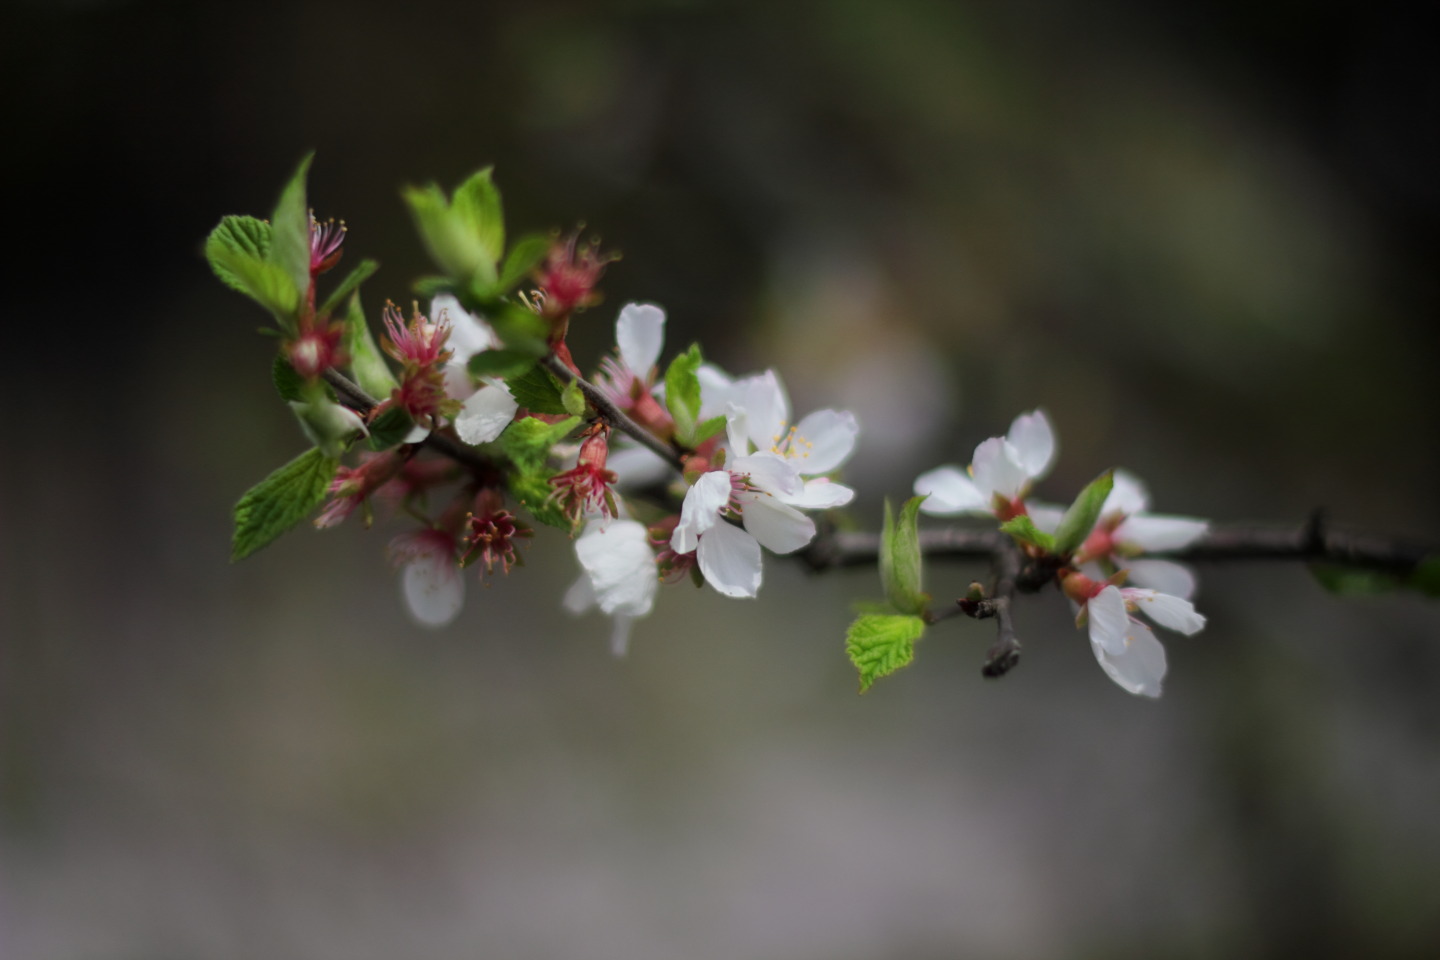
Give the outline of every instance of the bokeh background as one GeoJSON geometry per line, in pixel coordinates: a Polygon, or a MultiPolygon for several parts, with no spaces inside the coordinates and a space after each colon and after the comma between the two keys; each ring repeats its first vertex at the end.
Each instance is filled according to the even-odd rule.
{"type": "MultiPolygon", "coordinates": [[[[596,362],[627,299],[665,305],[673,350],[695,339],[733,372],[780,368],[799,407],[848,406],[866,428],[849,474],[863,493],[853,515],[868,528],[923,468],[958,461],[1022,410],[1047,407],[1063,444],[1053,498],[1117,463],[1149,480],[1159,509],[1227,520],[1297,521],[1320,505],[1339,523],[1423,538],[1437,536],[1437,75],[1433,34],[1386,4],[1057,2],[468,3],[14,1],[0,15],[4,180],[12,241],[4,257],[9,433],[0,494],[0,958],[773,958],[1437,956],[1440,943],[1440,606],[1409,597],[1339,601],[1291,566],[1238,565],[1202,571],[1204,634],[1167,641],[1172,671],[1161,702],[1132,699],[1104,678],[1058,596],[1037,597],[1019,612],[1027,660],[999,684],[978,677],[990,626],[952,620],[926,638],[915,665],[859,698],[841,644],[852,601],[880,592],[873,570],[814,577],[776,560],[755,603],[672,586],[622,662],[609,658],[602,619],[568,619],[558,602],[576,567],[563,536],[538,536],[523,570],[472,594],[459,622],[435,634],[409,624],[383,553],[387,530],[298,531],[240,566],[227,564],[229,508],[243,490],[304,443],[270,386],[261,312],[209,276],[199,243],[222,213],[265,213],[301,154],[315,148],[311,202],[351,225],[347,255],[381,260],[367,300],[403,299],[426,267],[397,194],[404,182],[454,182],[493,162],[516,228],[588,226],[625,255],[572,341],[583,366],[596,362]]],[[[984,571],[935,565],[928,583],[941,596],[984,571]]]]}

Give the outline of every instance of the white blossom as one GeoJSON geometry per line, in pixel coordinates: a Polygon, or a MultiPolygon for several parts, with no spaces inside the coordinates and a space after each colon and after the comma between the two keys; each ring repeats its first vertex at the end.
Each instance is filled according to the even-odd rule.
{"type": "Polygon", "coordinates": [[[1034,481],[1044,476],[1055,459],[1056,444],[1052,428],[1044,413],[1038,410],[1016,417],[1006,436],[987,439],[975,448],[971,465],[965,470],[948,464],[926,472],[915,481],[914,493],[928,497],[919,509],[929,515],[994,514],[1025,498],[1034,481]]]}

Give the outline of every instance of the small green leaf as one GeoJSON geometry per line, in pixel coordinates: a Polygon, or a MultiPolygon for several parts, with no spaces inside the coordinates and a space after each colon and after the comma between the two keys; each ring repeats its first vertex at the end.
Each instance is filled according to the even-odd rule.
{"type": "Polygon", "coordinates": [[[694,343],[690,349],[674,358],[665,373],[666,404],[675,422],[675,435],[678,443],[693,449],[696,443],[697,422],[701,401],[701,392],[697,372],[703,361],[699,345],[694,343]]]}
{"type": "Polygon", "coordinates": [[[1391,593],[1401,587],[1402,581],[1398,576],[1380,571],[1329,564],[1310,564],[1311,573],[1324,589],[1339,596],[1367,596],[1391,593]]]}
{"type": "Polygon", "coordinates": [[[500,259],[504,249],[505,234],[502,204],[500,194],[492,179],[492,167],[487,167],[473,174],[456,189],[451,206],[453,214],[462,228],[476,239],[485,255],[488,268],[487,282],[495,283],[495,265],[500,259]]]}
{"type": "Polygon", "coordinates": [[[1440,597],[1440,556],[1430,556],[1420,562],[1412,572],[1407,580],[1407,586],[1429,597],[1440,597]]]}
{"type": "Polygon", "coordinates": [[[519,239],[511,248],[501,268],[497,282],[498,293],[502,294],[507,293],[529,274],[545,258],[553,243],[551,237],[541,234],[530,234],[519,239]]]}
{"type": "Polygon", "coordinates": [[[860,693],[864,693],[876,680],[889,675],[913,661],[914,645],[924,633],[925,623],[919,616],[866,614],[860,616],[851,625],[846,636],[846,653],[859,672],[860,693]]]}
{"type": "Polygon", "coordinates": [[[271,241],[271,229],[268,223],[253,217],[232,215],[224,217],[207,238],[205,246],[205,252],[213,271],[225,284],[242,293],[252,295],[248,285],[241,277],[232,273],[228,266],[228,258],[217,260],[217,254],[225,253],[257,263],[265,262],[271,241]]]}
{"type": "Polygon", "coordinates": [[[358,290],[352,294],[346,311],[344,337],[345,348],[350,358],[350,368],[357,384],[373,398],[380,400],[389,397],[398,384],[378,348],[366,321],[358,290]]]}
{"type": "Polygon", "coordinates": [[[322,501],[338,467],[338,460],[326,456],[317,449],[311,449],[272,473],[242,496],[234,509],[234,533],[232,541],[232,562],[245,558],[273,541],[303,519],[322,501]]]}
{"type": "Polygon", "coordinates": [[[544,356],[550,349],[547,339],[549,332],[548,323],[541,317],[520,305],[511,303],[494,304],[484,311],[487,320],[491,325],[500,341],[510,350],[529,353],[536,358],[544,356]]]}
{"type": "Polygon", "coordinates": [[[410,209],[420,236],[435,261],[447,275],[451,283],[467,288],[477,277],[493,283],[495,267],[492,259],[488,264],[488,275],[484,272],[487,265],[487,254],[478,237],[466,227],[454,213],[444,192],[434,183],[421,188],[410,187],[401,192],[410,209]]]}
{"type": "Polygon", "coordinates": [[[377,261],[365,258],[346,277],[336,289],[332,291],[318,310],[318,314],[323,317],[330,316],[346,296],[355,291],[361,283],[375,273],[379,266],[377,261]]]}
{"type": "Polygon", "coordinates": [[[293,316],[299,302],[299,293],[288,273],[268,260],[271,241],[270,225],[250,217],[228,216],[210,233],[205,246],[206,257],[217,277],[228,286],[250,297],[271,311],[284,329],[293,329],[293,316]]]}
{"type": "Polygon", "coordinates": [[[294,175],[283,190],[271,219],[272,229],[272,242],[268,255],[269,261],[283,270],[293,281],[298,291],[308,291],[310,282],[310,213],[306,198],[306,178],[314,153],[303,158],[294,175]]]}
{"type": "Polygon", "coordinates": [[[551,448],[575,428],[580,422],[580,417],[572,417],[554,424],[549,424],[537,418],[525,417],[511,423],[499,438],[500,447],[514,463],[518,472],[531,474],[545,472],[548,478],[548,458],[551,448]]]}
{"type": "Polygon", "coordinates": [[[289,405],[296,416],[306,437],[326,455],[338,459],[351,443],[364,429],[357,414],[327,397],[323,384],[305,384],[305,401],[290,401],[289,405]]]}
{"type": "Polygon", "coordinates": [[[1063,516],[1054,535],[1054,552],[1063,555],[1071,554],[1082,546],[1094,528],[1113,486],[1113,470],[1103,474],[1084,488],[1063,516]]]}
{"type": "Polygon", "coordinates": [[[551,415],[564,415],[568,413],[563,402],[559,383],[551,373],[539,364],[535,364],[524,374],[507,380],[505,385],[518,404],[530,412],[551,415]]]}
{"type": "Polygon", "coordinates": [[[474,354],[468,362],[468,370],[471,375],[477,377],[488,377],[509,378],[523,374],[535,365],[535,356],[525,351],[506,349],[496,349],[474,354]]]}
{"type": "Polygon", "coordinates": [[[727,418],[723,415],[706,420],[695,429],[694,442],[696,446],[702,444],[707,440],[725,430],[727,423],[727,418]]]}
{"type": "Polygon", "coordinates": [[[1053,554],[1057,552],[1054,537],[1038,529],[1029,516],[1021,515],[1001,524],[1000,530],[1009,535],[1018,542],[1034,546],[1048,553],[1053,554]]]}
{"type": "Polygon", "coordinates": [[[586,399],[577,381],[571,379],[562,390],[561,399],[566,412],[575,416],[583,416],[587,408],[586,399]]]}
{"type": "Polygon", "coordinates": [[[286,401],[302,401],[306,398],[304,392],[305,384],[304,378],[296,372],[290,362],[283,355],[277,355],[272,367],[272,380],[281,398],[286,401]]]}
{"type": "Polygon", "coordinates": [[[551,499],[551,494],[554,489],[548,482],[548,477],[536,474],[513,474],[509,477],[507,485],[512,498],[526,509],[535,521],[570,532],[575,526],[563,512],[557,500],[551,499]]]}
{"type": "Polygon", "coordinates": [[[413,421],[402,407],[391,407],[369,423],[368,449],[378,452],[389,449],[400,444],[414,427],[413,421]]]}
{"type": "Polygon", "coordinates": [[[893,519],[889,499],[884,502],[884,516],[879,563],[882,582],[888,602],[897,610],[906,614],[922,614],[927,607],[930,597],[922,591],[923,568],[918,535],[918,510],[925,497],[911,497],[902,507],[898,519],[893,519]]]}

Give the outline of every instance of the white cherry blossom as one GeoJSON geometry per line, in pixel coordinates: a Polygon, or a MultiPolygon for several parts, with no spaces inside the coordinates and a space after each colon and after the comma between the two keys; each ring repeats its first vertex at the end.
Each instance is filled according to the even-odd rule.
{"type": "Polygon", "coordinates": [[[615,620],[611,640],[611,651],[618,657],[626,652],[633,622],[651,612],[659,583],[655,554],[649,541],[649,532],[642,523],[629,519],[607,520],[597,517],[591,519],[582,535],[575,541],[576,555],[584,572],[567,593],[564,600],[565,609],[577,615],[595,606],[615,620]]]}
{"type": "Polygon", "coordinates": [[[987,439],[975,448],[971,465],[965,470],[948,464],[923,473],[914,483],[914,493],[928,497],[920,507],[922,512],[937,516],[952,516],[964,514],[997,514],[1009,511],[1011,505],[1025,499],[1034,481],[1044,476],[1053,462],[1056,450],[1054,433],[1043,411],[1038,410],[1016,417],[1006,436],[987,439]]]}
{"type": "Polygon", "coordinates": [[[434,628],[446,626],[455,619],[463,606],[465,589],[463,574],[458,562],[455,537],[437,529],[424,529],[395,537],[390,546],[391,558],[401,566],[401,588],[407,611],[419,625],[434,628]]]}
{"type": "Polygon", "coordinates": [[[1077,626],[1088,620],[1088,630],[1093,652],[1101,666],[1112,680],[1130,693],[1158,698],[1166,669],[1166,660],[1163,648],[1147,625],[1131,616],[1131,612],[1140,612],[1159,625],[1190,636],[1202,629],[1206,621],[1188,600],[1149,589],[1105,585],[1086,600],[1077,620],[1077,626]]]}

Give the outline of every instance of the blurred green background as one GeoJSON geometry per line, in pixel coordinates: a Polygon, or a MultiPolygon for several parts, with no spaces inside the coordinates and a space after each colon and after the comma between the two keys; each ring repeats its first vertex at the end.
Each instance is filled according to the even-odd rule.
{"type": "MultiPolygon", "coordinates": [[[[10,249],[4,256],[11,426],[0,508],[0,957],[17,958],[452,958],[1429,957],[1440,954],[1440,607],[1407,597],[1337,601],[1289,566],[1202,570],[1203,634],[1167,640],[1172,674],[1158,704],[1127,697],[1104,677],[1057,595],[1035,598],[1018,615],[1028,658],[999,684],[978,677],[989,625],[951,621],[926,638],[916,664],[860,699],[841,643],[852,600],[880,592],[873,570],[815,577],[773,560],[758,602],[671,586],[621,662],[607,655],[607,624],[558,609],[576,568],[565,538],[544,533],[508,580],[472,591],[461,620],[438,634],[409,625],[381,549],[394,529],[297,532],[238,567],[227,564],[229,507],[245,488],[304,444],[270,386],[261,312],[213,280],[198,250],[221,214],[266,212],[300,155],[316,148],[311,202],[349,223],[348,258],[383,262],[365,290],[372,308],[427,270],[397,188],[494,164],[516,230],[587,225],[625,256],[607,275],[607,301],[576,324],[574,354],[592,369],[627,299],[665,305],[672,351],[695,339],[732,372],[778,367],[801,409],[849,406],[865,427],[850,473],[864,526],[924,468],[959,461],[1019,412],[1043,404],[1057,424],[1063,455],[1041,492],[1057,500],[1112,464],[1148,479],[1160,510],[1232,520],[1297,521],[1320,505],[1339,523],[1433,539],[1437,535],[1437,80],[1432,36],[1398,6],[1261,3],[706,3],[191,3],[32,0],[0,13],[10,249]]],[[[942,597],[984,571],[935,565],[928,583],[942,597]]]]}

